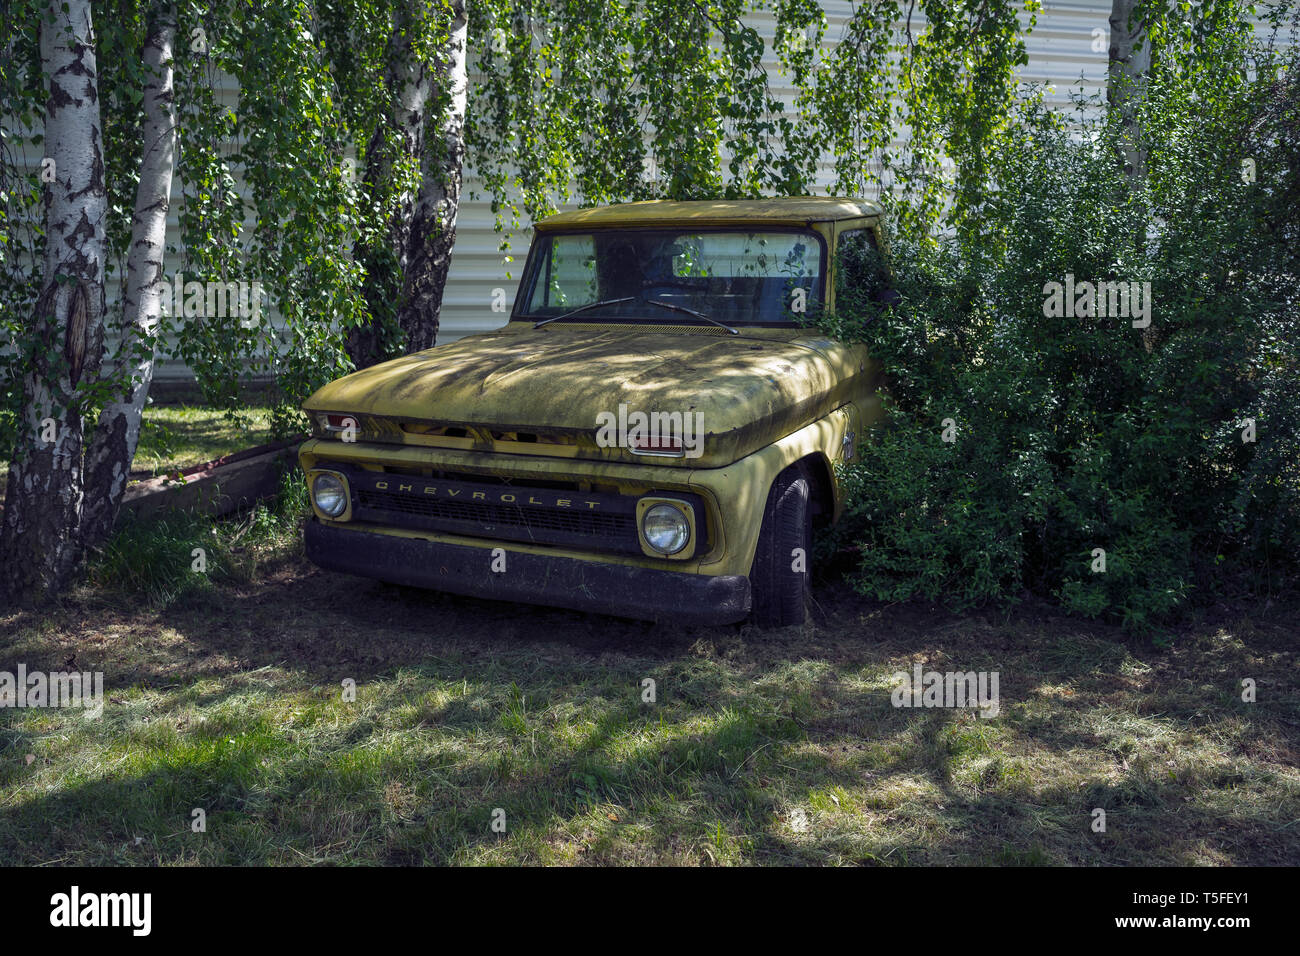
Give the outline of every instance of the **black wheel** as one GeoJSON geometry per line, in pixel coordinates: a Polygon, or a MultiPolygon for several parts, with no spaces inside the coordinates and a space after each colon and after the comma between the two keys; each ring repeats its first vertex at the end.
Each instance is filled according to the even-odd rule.
{"type": "Polygon", "coordinates": [[[769,493],[756,552],[750,575],[753,598],[753,619],[759,627],[778,627],[804,623],[811,556],[810,480],[797,469],[791,468],[777,476],[769,493]]]}

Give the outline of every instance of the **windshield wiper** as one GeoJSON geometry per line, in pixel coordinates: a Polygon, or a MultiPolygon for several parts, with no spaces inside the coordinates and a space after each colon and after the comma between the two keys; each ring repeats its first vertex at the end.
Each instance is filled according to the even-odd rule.
{"type": "Polygon", "coordinates": [[[653,299],[644,300],[649,304],[680,312],[699,318],[727,331],[731,334],[739,334],[739,330],[694,309],[653,299]]]}
{"type": "Polygon", "coordinates": [[[619,298],[603,300],[584,305],[565,313],[536,322],[534,328],[539,328],[552,322],[559,321],[595,308],[615,305],[627,302],[634,301],[636,297],[629,296],[619,298]]]}
{"type": "Polygon", "coordinates": [[[693,309],[653,299],[640,298],[632,296],[603,300],[587,304],[565,313],[539,321],[534,324],[535,329],[556,321],[562,320],[595,308],[615,305],[633,301],[640,301],[666,309],[684,313],[708,322],[734,335],[739,334],[739,330],[723,323],[703,313],[693,309]]]}

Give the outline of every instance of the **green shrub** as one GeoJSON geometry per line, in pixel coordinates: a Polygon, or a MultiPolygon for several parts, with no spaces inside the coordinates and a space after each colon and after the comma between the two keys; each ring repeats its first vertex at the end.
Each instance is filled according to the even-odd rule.
{"type": "Polygon", "coordinates": [[[1123,131],[1103,109],[1095,120],[1081,114],[1074,130],[1032,100],[1023,105],[1017,134],[991,164],[992,190],[979,215],[980,227],[937,239],[891,235],[887,261],[841,263],[859,274],[889,266],[902,299],[894,308],[855,300],[820,322],[827,331],[865,342],[886,368],[888,420],[868,435],[844,475],[850,498],[845,521],[829,537],[830,547],[855,554],[850,578],[861,592],[882,600],[941,599],[960,607],[1037,591],[1079,614],[1115,619],[1138,631],[1156,626],[1196,599],[1246,587],[1265,591],[1292,579],[1300,551],[1300,331],[1295,284],[1300,274],[1294,206],[1300,174],[1296,60],[1286,74],[1215,91],[1189,93],[1184,77],[1153,83],[1144,110],[1149,175],[1134,180],[1117,162],[1123,131]],[[1048,315],[1049,283],[1065,283],[1150,282],[1151,325],[1135,329],[1132,317],[1048,315]],[[1270,177],[1247,183],[1240,172],[1245,155],[1270,177]],[[1254,419],[1254,441],[1244,441],[1246,419],[1254,419]]]}

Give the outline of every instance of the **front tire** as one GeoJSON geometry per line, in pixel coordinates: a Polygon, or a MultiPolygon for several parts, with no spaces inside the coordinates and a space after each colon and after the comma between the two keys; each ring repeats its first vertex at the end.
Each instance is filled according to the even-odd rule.
{"type": "Polygon", "coordinates": [[[753,620],[759,627],[770,628],[802,624],[806,616],[806,597],[809,586],[811,551],[811,530],[810,481],[800,470],[791,467],[777,476],[769,493],[750,579],[753,597],[753,620]]]}

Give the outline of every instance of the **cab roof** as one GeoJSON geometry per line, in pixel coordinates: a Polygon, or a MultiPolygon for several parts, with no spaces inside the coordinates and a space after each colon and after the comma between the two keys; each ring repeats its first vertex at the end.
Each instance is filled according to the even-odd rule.
{"type": "Polygon", "coordinates": [[[674,225],[686,222],[698,225],[729,225],[744,224],[801,225],[818,222],[879,217],[883,211],[877,203],[863,199],[808,196],[751,200],[689,201],[654,200],[585,208],[561,213],[537,222],[536,229],[542,231],[588,227],[674,225]]]}

